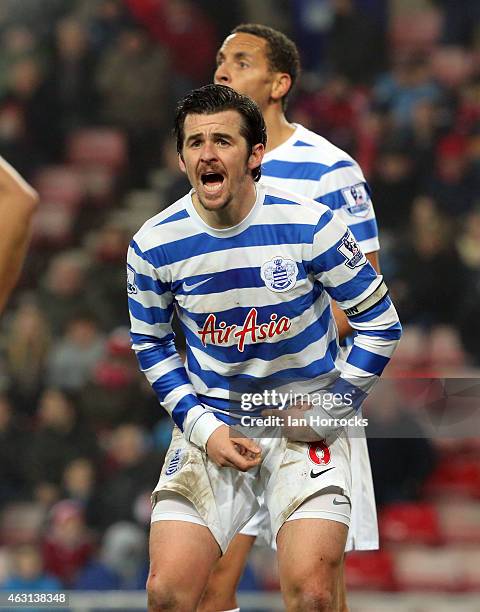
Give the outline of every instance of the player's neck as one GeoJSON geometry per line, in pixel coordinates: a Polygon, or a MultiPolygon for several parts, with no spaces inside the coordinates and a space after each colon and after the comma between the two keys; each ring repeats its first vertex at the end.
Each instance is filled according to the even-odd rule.
{"type": "Polygon", "coordinates": [[[192,200],[195,210],[203,221],[209,226],[214,229],[228,229],[239,225],[249,214],[255,205],[257,193],[255,183],[249,180],[245,182],[244,188],[240,190],[225,208],[218,210],[208,210],[203,207],[194,191],[192,195],[192,200]]]}
{"type": "Polygon", "coordinates": [[[295,130],[295,126],[288,122],[283,112],[277,107],[271,106],[265,110],[263,114],[267,130],[267,140],[266,153],[276,148],[285,142],[292,134],[295,130]]]}

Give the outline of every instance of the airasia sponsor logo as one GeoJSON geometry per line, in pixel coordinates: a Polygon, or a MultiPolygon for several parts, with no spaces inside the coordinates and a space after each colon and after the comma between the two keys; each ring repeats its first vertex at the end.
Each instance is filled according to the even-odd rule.
{"type": "Polygon", "coordinates": [[[270,321],[266,323],[257,323],[258,312],[255,308],[251,308],[246,317],[244,323],[240,326],[235,324],[231,325],[227,325],[224,321],[220,321],[217,326],[217,318],[215,314],[209,314],[202,329],[197,332],[199,335],[204,346],[208,344],[220,345],[229,343],[230,339],[234,338],[239,351],[243,352],[246,343],[254,343],[261,342],[288,332],[291,326],[291,320],[287,317],[283,316],[279,318],[275,312],[270,315],[270,321]]]}

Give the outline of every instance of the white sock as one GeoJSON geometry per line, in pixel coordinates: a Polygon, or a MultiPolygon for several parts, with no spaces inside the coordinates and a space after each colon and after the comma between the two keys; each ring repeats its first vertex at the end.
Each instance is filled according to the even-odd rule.
{"type": "Polygon", "coordinates": [[[240,612],[240,608],[236,608],[234,609],[222,611],[223,612],[240,612]]]}

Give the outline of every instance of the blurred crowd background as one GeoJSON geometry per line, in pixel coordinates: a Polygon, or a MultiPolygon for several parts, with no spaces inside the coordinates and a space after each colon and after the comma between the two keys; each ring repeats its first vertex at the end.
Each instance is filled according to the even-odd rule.
{"type": "MultiPolygon", "coordinates": [[[[131,236],[146,219],[184,195],[189,186],[178,168],[171,131],[174,103],[189,90],[212,81],[216,50],[231,28],[242,22],[259,22],[281,29],[299,44],[304,70],[287,116],[324,136],[357,158],[372,189],[381,238],[381,266],[405,327],[404,338],[389,370],[391,377],[477,377],[480,362],[480,4],[475,0],[161,0],[1,0],[0,13],[0,151],[40,192],[41,203],[34,225],[32,246],[18,287],[0,324],[0,585],[6,588],[143,589],[146,575],[149,502],[172,430],[130,351],[125,290],[125,252],[131,236]]],[[[382,434],[370,440],[382,535],[382,551],[349,556],[347,579],[353,588],[468,590],[480,588],[480,459],[479,437],[433,440],[421,434],[398,440],[398,428],[415,417],[410,395],[399,390],[379,396],[374,426],[382,434]]],[[[255,553],[243,580],[249,589],[278,589],[275,568],[260,550],[255,553]]]]}

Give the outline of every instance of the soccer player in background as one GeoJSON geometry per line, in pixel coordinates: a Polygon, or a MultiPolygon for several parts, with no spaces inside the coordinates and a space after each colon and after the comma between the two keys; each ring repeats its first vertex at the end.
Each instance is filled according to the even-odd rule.
{"type": "Polygon", "coordinates": [[[335,420],[354,416],[357,407],[347,397],[368,393],[391,356],[402,330],[384,283],[359,248],[349,229],[328,207],[301,196],[258,184],[266,139],[265,124],[256,103],[226,86],[210,85],[187,94],[176,109],[175,128],[181,168],[187,174],[193,190],[147,222],[133,238],[128,253],[127,274],[132,342],[141,367],[175,424],[172,440],[154,495],[150,536],[150,570],[147,586],[150,612],[162,610],[195,611],[212,569],[233,538],[256,512],[258,496],[264,493],[278,552],[281,589],[288,610],[335,610],[338,575],[347,537],[350,513],[351,480],[348,443],[335,420]],[[280,381],[309,392],[339,391],[344,399],[341,404],[316,406],[315,413],[327,418],[305,431],[289,431],[289,437],[242,437],[234,428],[244,417],[240,390],[254,380],[257,388],[269,389],[280,381]],[[347,313],[352,327],[358,332],[346,361],[338,360],[337,332],[330,306],[331,298],[347,313]],[[171,324],[175,307],[187,342],[185,366],[176,351],[171,324]],[[306,441],[323,439],[323,469],[312,446],[306,441]]]}
{"type": "MultiPolygon", "coordinates": [[[[290,123],[285,116],[288,96],[300,72],[299,54],[295,44],[282,33],[267,26],[256,24],[246,24],[236,27],[222,45],[217,55],[216,83],[227,85],[255,100],[262,112],[266,123],[268,139],[262,166],[262,182],[308,197],[326,205],[347,224],[372,265],[379,272],[378,252],[379,247],[377,227],[368,185],[358,164],[346,153],[322,137],[299,125],[290,123]]],[[[378,532],[375,500],[367,445],[361,429],[357,427],[355,437],[351,437],[352,487],[352,509],[349,534],[346,550],[366,550],[378,548],[378,532]]],[[[213,572],[200,607],[201,612],[238,610],[235,593],[249,553],[257,535],[264,536],[269,518],[263,508],[236,537],[213,572]]],[[[334,302],[333,309],[340,338],[344,338],[352,332],[347,318],[334,302]]],[[[347,610],[345,586],[342,571],[339,610],[347,610]]]]}
{"type": "Polygon", "coordinates": [[[1,229],[0,250],[0,314],[3,310],[11,291],[15,285],[21,270],[29,244],[31,219],[38,203],[38,197],[36,193],[16,171],[10,164],[0,157],[0,225],[1,229]]]}

